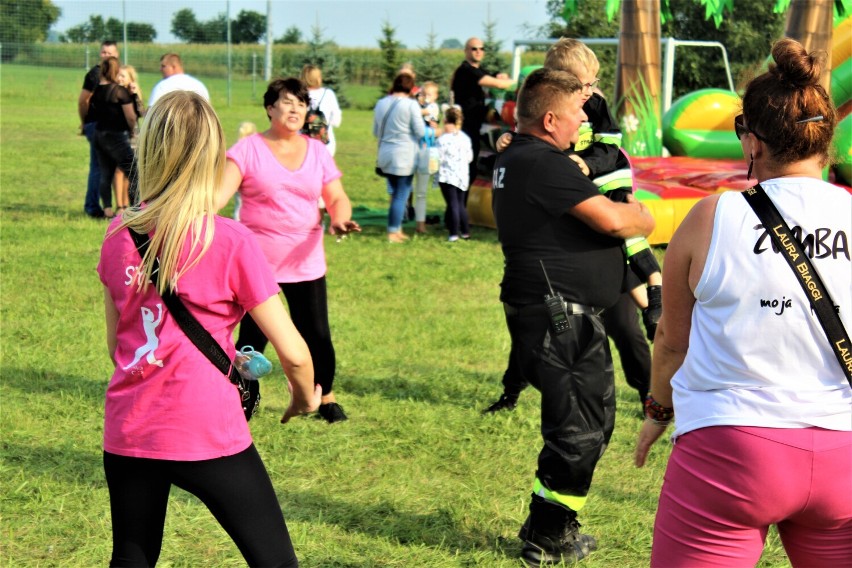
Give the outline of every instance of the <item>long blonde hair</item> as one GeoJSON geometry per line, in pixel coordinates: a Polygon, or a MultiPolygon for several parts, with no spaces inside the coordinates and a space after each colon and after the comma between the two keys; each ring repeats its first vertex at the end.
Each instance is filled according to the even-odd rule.
{"type": "Polygon", "coordinates": [[[141,131],[137,157],[138,163],[140,205],[127,210],[120,223],[110,236],[127,227],[143,234],[154,233],[139,272],[138,291],[144,290],[153,271],[155,258],[159,256],[158,292],[175,291],[180,277],[196,265],[209,248],[213,240],[217,193],[220,187],[225,165],[225,145],[222,127],[212,107],[200,95],[187,91],[174,91],[163,96],[148,114],[141,131]],[[180,258],[187,240],[191,239],[189,254],[182,264],[180,258]]]}
{"type": "Polygon", "coordinates": [[[124,70],[127,74],[130,83],[137,83],[137,93],[140,99],[144,99],[143,94],[141,89],[138,85],[138,78],[137,73],[134,66],[130,65],[121,65],[120,70],[124,70]]]}

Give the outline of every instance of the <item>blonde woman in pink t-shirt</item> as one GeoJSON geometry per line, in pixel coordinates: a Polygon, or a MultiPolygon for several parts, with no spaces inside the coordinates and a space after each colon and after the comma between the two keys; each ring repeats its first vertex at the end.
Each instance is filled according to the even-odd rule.
{"type": "MultiPolygon", "coordinates": [[[[315,366],[315,382],[322,387],[322,401],[317,413],[330,424],[348,419],[333,392],[335,357],[328,317],[325,256],[323,245],[323,229],[317,205],[318,199],[322,198],[330,218],[330,232],[338,235],[360,230],[359,224],[351,220],[352,207],[340,181],[342,175],[323,143],[301,134],[309,104],[308,89],[298,78],[272,80],[264,96],[264,105],[270,127],[263,132],[243,138],[228,150],[219,207],[223,207],[238,190],[241,197],[240,221],[254,233],[287,301],[293,322],[308,344],[315,366]]],[[[237,348],[249,345],[261,352],[268,340],[248,314],[241,323],[237,348]]]]}
{"type": "Polygon", "coordinates": [[[176,295],[233,360],[235,350],[231,333],[247,311],[274,344],[293,396],[281,421],[316,410],[320,401],[320,388],[314,388],[311,355],[277,296],[278,287],[252,234],[235,221],[215,216],[216,194],[221,182],[225,159],[223,131],[210,105],[195,92],[177,91],[165,95],[147,116],[140,139],[138,159],[140,206],[131,207],[111,225],[103,244],[98,271],[105,288],[106,345],[116,368],[106,390],[103,461],[110,497],[113,537],[111,565],[155,566],[160,553],[170,488],[173,484],[197,496],[208,506],[251,566],[298,566],[297,561],[276,495],[264,465],[253,444],[237,389],[184,334],[161,298],[168,290],[176,295]],[[141,259],[128,229],[150,236],[148,252],[141,259]],[[160,258],[157,286],[149,281],[156,259],[160,258]]]}

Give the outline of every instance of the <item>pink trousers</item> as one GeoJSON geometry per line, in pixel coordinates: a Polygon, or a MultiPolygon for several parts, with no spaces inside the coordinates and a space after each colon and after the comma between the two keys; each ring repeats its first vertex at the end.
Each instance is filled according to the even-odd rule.
{"type": "Polygon", "coordinates": [[[852,567],[852,432],[814,428],[796,429],[720,426],[695,430],[677,438],[668,464],[655,522],[651,566],[659,568],[740,567],[755,566],[761,555],[769,525],[776,524],[784,547],[793,567],[852,567]]]}

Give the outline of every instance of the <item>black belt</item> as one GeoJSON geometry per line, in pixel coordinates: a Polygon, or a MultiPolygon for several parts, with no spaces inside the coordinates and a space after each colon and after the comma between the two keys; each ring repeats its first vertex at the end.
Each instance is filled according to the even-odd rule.
{"type": "MultiPolygon", "coordinates": [[[[504,307],[506,315],[520,315],[532,313],[548,313],[547,307],[543,303],[539,304],[533,304],[515,305],[504,302],[504,307]]],[[[600,315],[604,310],[601,308],[570,302],[563,302],[566,308],[568,315],[579,315],[583,314],[590,315],[600,315]]]]}

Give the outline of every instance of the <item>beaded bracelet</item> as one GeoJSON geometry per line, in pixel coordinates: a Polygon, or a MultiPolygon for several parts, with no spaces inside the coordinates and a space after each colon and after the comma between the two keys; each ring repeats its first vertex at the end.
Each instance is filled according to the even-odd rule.
{"type": "Polygon", "coordinates": [[[656,401],[650,392],[646,397],[644,404],[644,411],[646,418],[658,425],[663,426],[670,424],[674,417],[674,409],[671,407],[664,407],[656,401]]]}

